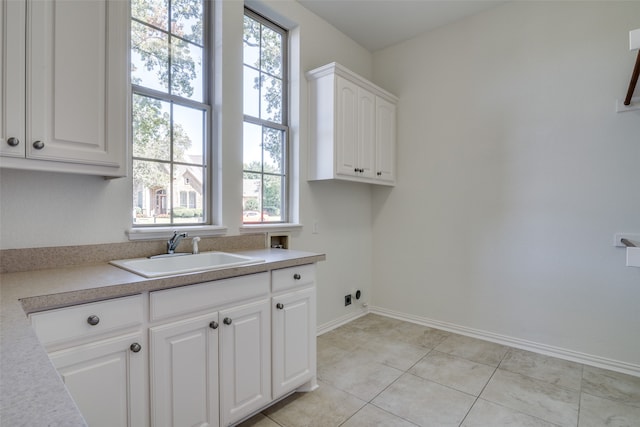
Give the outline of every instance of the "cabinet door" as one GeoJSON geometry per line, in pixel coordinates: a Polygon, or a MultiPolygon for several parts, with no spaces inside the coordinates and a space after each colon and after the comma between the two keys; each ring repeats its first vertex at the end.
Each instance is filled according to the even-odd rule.
{"type": "Polygon", "coordinates": [[[222,425],[227,426],[254,412],[271,401],[271,368],[270,327],[270,307],[269,300],[262,300],[257,302],[225,310],[220,312],[221,325],[220,338],[220,378],[222,425]]]}
{"type": "Polygon", "coordinates": [[[151,399],[151,420],[154,427],[171,426],[175,427],[190,426],[219,426],[218,393],[218,314],[214,313],[186,320],[151,328],[150,333],[150,346],[151,350],[150,367],[151,399]]]}
{"type": "Polygon", "coordinates": [[[277,398],[293,390],[297,387],[311,380],[315,380],[316,353],[315,288],[309,288],[304,290],[289,293],[273,298],[272,303],[273,377],[273,399],[277,398]]]}
{"type": "Polygon", "coordinates": [[[145,365],[146,353],[141,333],[104,340],[51,353],[50,357],[88,424],[92,427],[134,427],[147,425],[147,415],[145,376],[145,365]],[[135,343],[141,344],[140,350],[136,352],[131,346],[135,343]]]}
{"type": "Polygon", "coordinates": [[[396,106],[380,97],[376,97],[376,159],[375,178],[379,181],[384,181],[392,184],[395,183],[396,145],[396,106]]]}
{"type": "Polygon", "coordinates": [[[26,5],[24,1],[1,1],[0,6],[0,155],[14,157],[25,157],[25,25],[26,5]]]}
{"type": "Polygon", "coordinates": [[[338,76],[336,79],[336,129],[336,173],[341,175],[352,176],[359,176],[358,153],[358,86],[343,78],[338,76]]]}
{"type": "Polygon", "coordinates": [[[375,147],[376,114],[375,105],[376,98],[374,94],[362,88],[358,88],[358,134],[357,139],[358,143],[358,159],[359,177],[371,179],[375,176],[374,168],[375,147]]]}
{"type": "Polygon", "coordinates": [[[27,48],[27,158],[114,168],[114,173],[120,170],[126,175],[125,161],[128,112],[127,108],[128,72],[127,68],[128,2],[117,0],[97,0],[93,1],[29,1],[27,12],[28,43],[27,48]]]}

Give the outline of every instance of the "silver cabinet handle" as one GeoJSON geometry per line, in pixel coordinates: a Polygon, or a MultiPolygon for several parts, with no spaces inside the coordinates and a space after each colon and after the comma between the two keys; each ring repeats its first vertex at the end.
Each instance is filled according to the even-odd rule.
{"type": "Polygon", "coordinates": [[[281,310],[282,308],[283,310],[284,306],[282,303],[277,303],[276,306],[276,308],[281,310]]]}
{"type": "Polygon", "coordinates": [[[294,280],[299,280],[301,279],[301,275],[297,273],[296,272],[293,276],[294,280]]]}
{"type": "Polygon", "coordinates": [[[133,343],[132,345],[131,343],[130,349],[132,352],[137,353],[141,351],[141,345],[138,343],[133,343]]]}
{"type": "Polygon", "coordinates": [[[87,318],[87,323],[93,326],[97,325],[100,321],[99,317],[96,315],[92,315],[87,318]]]}
{"type": "Polygon", "coordinates": [[[226,325],[231,325],[232,323],[232,319],[231,319],[227,317],[223,320],[223,323],[226,325]]]}
{"type": "Polygon", "coordinates": [[[218,322],[214,321],[211,321],[209,325],[210,328],[213,329],[217,329],[219,325],[218,322]]]}
{"type": "Polygon", "coordinates": [[[37,150],[39,150],[43,149],[45,145],[43,141],[38,140],[33,143],[33,148],[37,150]]]}
{"type": "Polygon", "coordinates": [[[14,137],[11,137],[7,139],[7,144],[10,146],[14,147],[18,146],[20,142],[18,138],[14,137]]]}

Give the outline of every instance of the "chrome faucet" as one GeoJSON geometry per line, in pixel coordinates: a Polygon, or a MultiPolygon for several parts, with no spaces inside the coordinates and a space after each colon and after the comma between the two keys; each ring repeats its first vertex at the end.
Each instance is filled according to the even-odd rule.
{"type": "Polygon", "coordinates": [[[174,254],[175,250],[182,239],[188,236],[187,232],[181,233],[176,232],[178,231],[174,231],[174,233],[172,237],[168,240],[167,245],[167,253],[170,254],[174,254]]]}

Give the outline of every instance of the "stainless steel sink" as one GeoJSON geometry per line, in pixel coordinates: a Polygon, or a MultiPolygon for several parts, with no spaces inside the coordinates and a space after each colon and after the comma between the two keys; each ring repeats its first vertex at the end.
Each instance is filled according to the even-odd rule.
{"type": "Polygon", "coordinates": [[[185,273],[207,271],[264,262],[265,260],[236,254],[221,252],[203,252],[198,254],[175,254],[175,256],[168,256],[148,258],[140,258],[117,260],[109,262],[113,265],[148,278],[159,277],[185,273]]]}

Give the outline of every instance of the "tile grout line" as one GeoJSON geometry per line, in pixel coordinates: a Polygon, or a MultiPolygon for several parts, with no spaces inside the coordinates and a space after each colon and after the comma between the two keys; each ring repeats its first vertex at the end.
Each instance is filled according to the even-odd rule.
{"type": "Polygon", "coordinates": [[[580,426],[581,411],[581,407],[583,391],[582,392],[584,379],[585,366],[586,365],[582,364],[581,365],[580,386],[578,396],[578,411],[576,423],[576,427],[580,426]]]}
{"type": "Polygon", "coordinates": [[[499,368],[500,365],[503,361],[507,354],[511,353],[511,347],[505,354],[504,354],[499,362],[495,367],[493,372],[489,378],[476,397],[473,403],[469,408],[459,425],[462,426],[467,418],[471,411],[474,407],[482,394],[492,379],[499,368]]]}
{"type": "MultiPolygon", "coordinates": [[[[419,359],[405,370],[404,371],[397,369],[403,373],[383,389],[366,403],[365,406],[369,404],[388,414],[403,420],[417,427],[420,427],[410,420],[404,417],[390,412],[385,409],[380,407],[372,401],[379,396],[399,380],[406,374],[413,375],[409,371],[433,351],[434,351],[435,347],[428,350],[426,354],[419,359]]],[[[359,412],[362,408],[357,412],[355,413],[359,412]]]]}

